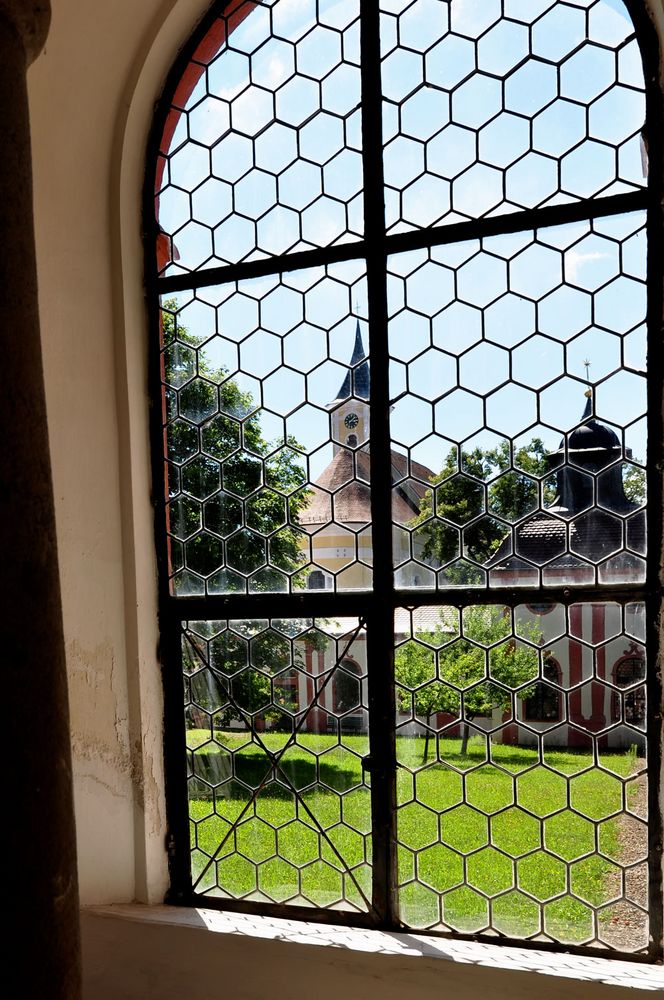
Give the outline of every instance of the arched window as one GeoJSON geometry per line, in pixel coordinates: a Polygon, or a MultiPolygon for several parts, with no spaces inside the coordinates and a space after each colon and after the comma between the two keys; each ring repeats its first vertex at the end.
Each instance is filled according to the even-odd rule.
{"type": "MultiPolygon", "coordinates": [[[[551,722],[558,722],[561,717],[561,693],[558,688],[546,683],[538,683],[533,692],[526,700],[524,714],[526,721],[551,722]]],[[[561,669],[555,660],[548,658],[543,665],[542,675],[544,682],[550,681],[559,686],[561,682],[561,669]]]]}
{"type": "Polygon", "coordinates": [[[615,721],[621,720],[630,725],[643,728],[646,713],[645,662],[642,655],[626,655],[614,666],[613,677],[614,683],[620,688],[630,689],[619,695],[614,695],[613,716],[615,721]]]}
{"type": "Polygon", "coordinates": [[[309,575],[307,585],[310,590],[320,590],[325,589],[326,583],[325,574],[320,570],[314,570],[309,575]]]}
{"type": "MultiPolygon", "coordinates": [[[[514,749],[518,717],[558,720],[561,697],[547,680],[569,688],[569,728],[555,731],[557,751],[585,757],[560,773],[570,783],[580,769],[587,784],[602,782],[597,722],[606,692],[599,649],[604,639],[631,635],[655,577],[659,521],[649,525],[646,551],[646,461],[661,459],[661,435],[653,435],[646,402],[659,412],[660,382],[647,386],[646,357],[658,357],[661,140],[654,78],[657,54],[640,4],[620,0],[232,0],[215,4],[176,63],[154,129],[145,212],[152,300],[154,462],[171,769],[174,895],[190,903],[289,908],[295,917],[337,909],[339,921],[655,955],[644,917],[627,941],[609,885],[594,910],[582,869],[540,906],[540,883],[550,858],[533,843],[517,886],[492,869],[481,831],[513,871],[546,808],[579,810],[581,779],[562,798],[552,790],[547,731],[528,734],[539,742],[514,749]],[[367,662],[369,734],[328,730],[325,708],[344,663],[367,662]],[[196,725],[182,726],[182,673],[210,672],[221,703],[197,708],[196,725]],[[230,755],[233,769],[198,766],[198,757],[230,755]],[[519,809],[510,815],[518,750],[519,809]],[[433,737],[419,719],[447,719],[433,737]],[[188,740],[189,772],[182,771],[183,741],[188,740]]],[[[565,815],[546,826],[546,846],[566,859],[565,815]]]]}

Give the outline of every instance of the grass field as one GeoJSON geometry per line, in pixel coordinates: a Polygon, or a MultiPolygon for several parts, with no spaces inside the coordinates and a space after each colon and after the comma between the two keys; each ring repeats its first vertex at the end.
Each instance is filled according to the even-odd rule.
{"type": "MultiPolygon", "coordinates": [[[[587,753],[551,749],[542,767],[534,750],[497,744],[491,746],[491,760],[486,762],[484,742],[472,741],[464,758],[459,755],[460,740],[441,740],[437,759],[433,745],[426,764],[422,764],[423,740],[403,737],[396,742],[400,767],[397,773],[400,901],[403,921],[418,928],[443,924],[468,933],[491,927],[519,938],[543,932],[561,942],[576,942],[592,936],[593,907],[606,903],[612,894],[610,873],[618,871],[621,849],[617,815],[623,807],[623,779],[633,773],[638,763],[633,753],[604,753],[599,769],[587,753]]],[[[224,748],[209,742],[209,731],[192,730],[187,734],[196,773],[222,782],[214,799],[201,782],[192,782],[190,808],[194,878],[202,877],[196,891],[217,895],[323,906],[366,908],[371,895],[370,793],[360,760],[369,751],[365,736],[345,736],[340,747],[335,737],[303,734],[279,762],[299,799],[283,780],[275,783],[268,755],[244,733],[216,733],[224,748]],[[250,792],[268,779],[254,801],[250,792]]],[[[286,735],[266,732],[260,736],[271,753],[282,749],[286,735]]]]}

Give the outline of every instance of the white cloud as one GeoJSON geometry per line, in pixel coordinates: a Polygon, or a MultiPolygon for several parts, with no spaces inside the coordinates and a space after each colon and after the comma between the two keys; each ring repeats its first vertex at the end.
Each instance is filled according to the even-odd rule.
{"type": "Polygon", "coordinates": [[[574,250],[570,250],[566,255],[565,262],[565,267],[566,279],[574,281],[578,276],[579,270],[587,264],[610,257],[608,253],[596,251],[584,253],[580,253],[574,250]]]}

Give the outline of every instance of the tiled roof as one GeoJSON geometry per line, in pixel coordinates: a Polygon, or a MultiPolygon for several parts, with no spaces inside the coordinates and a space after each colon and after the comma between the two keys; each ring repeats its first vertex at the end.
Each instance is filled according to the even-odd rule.
{"type": "MultiPolygon", "coordinates": [[[[595,508],[570,520],[565,520],[562,516],[556,517],[553,511],[544,511],[536,514],[517,527],[514,540],[515,556],[520,556],[536,565],[543,565],[555,560],[555,566],[577,565],[576,555],[595,563],[625,549],[625,539],[629,550],[642,554],[646,551],[646,528],[644,511],[639,511],[623,522],[621,518],[609,513],[595,508]]],[[[491,563],[493,569],[516,569],[516,560],[512,560],[512,540],[509,534],[501,545],[491,563]]]]}
{"type": "Polygon", "coordinates": [[[405,478],[409,486],[421,500],[431,487],[430,485],[436,474],[430,469],[420,463],[408,459],[406,455],[392,450],[391,455],[392,469],[393,473],[392,478],[393,483],[400,483],[405,478]],[[418,479],[411,479],[414,475],[418,479]]]}
{"type": "MultiPolygon", "coordinates": [[[[332,522],[365,524],[371,522],[370,457],[368,452],[341,448],[311,488],[312,496],[306,509],[300,513],[299,522],[301,526],[321,525],[332,522]]],[[[398,471],[399,486],[394,489],[392,495],[392,512],[394,521],[403,524],[413,520],[419,512],[419,502],[428,489],[425,485],[409,478],[402,480],[401,476],[408,471],[406,456],[393,451],[391,456],[392,466],[398,471]]],[[[418,464],[413,470],[419,476],[430,478],[434,473],[418,464]]]]}

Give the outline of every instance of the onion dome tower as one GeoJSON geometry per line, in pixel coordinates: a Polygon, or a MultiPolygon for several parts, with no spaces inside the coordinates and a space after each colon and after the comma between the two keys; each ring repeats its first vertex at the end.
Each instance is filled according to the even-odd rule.
{"type": "Polygon", "coordinates": [[[557,488],[557,500],[555,506],[559,513],[572,517],[594,506],[621,514],[626,514],[636,509],[637,505],[629,501],[625,494],[622,475],[622,460],[631,458],[631,450],[624,452],[617,434],[610,428],[598,421],[593,414],[593,401],[592,390],[588,390],[586,406],[579,425],[561,440],[558,451],[550,455],[549,463],[551,470],[556,470],[557,488]]]}
{"type": "Polygon", "coordinates": [[[626,496],[623,480],[624,463],[632,457],[630,449],[624,449],[617,433],[594,416],[592,389],[588,389],[585,409],[577,426],[563,437],[557,450],[548,457],[549,470],[556,476],[556,498],[552,504],[526,518],[505,538],[491,562],[492,573],[509,574],[516,583],[537,582],[536,567],[542,567],[548,582],[586,582],[594,577],[594,567],[600,566],[600,578],[606,582],[624,582],[641,578],[644,571],[643,557],[646,547],[645,509],[626,496]]]}

